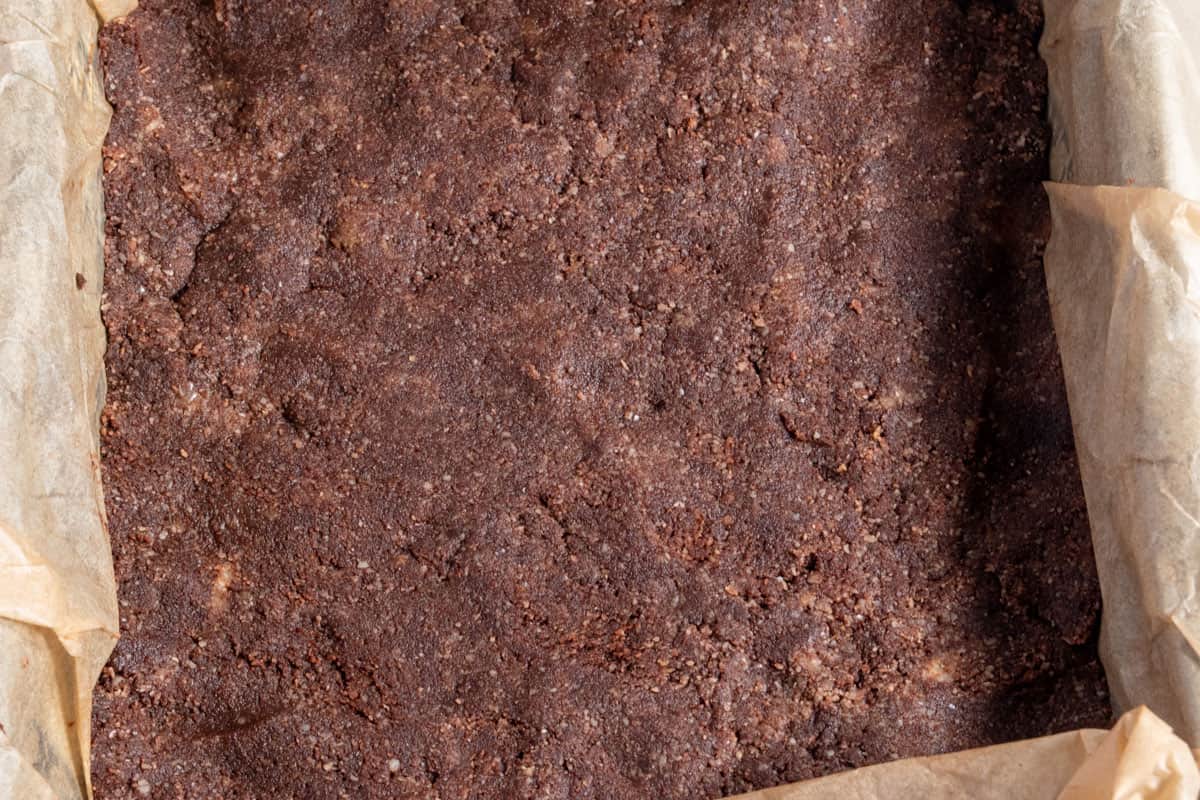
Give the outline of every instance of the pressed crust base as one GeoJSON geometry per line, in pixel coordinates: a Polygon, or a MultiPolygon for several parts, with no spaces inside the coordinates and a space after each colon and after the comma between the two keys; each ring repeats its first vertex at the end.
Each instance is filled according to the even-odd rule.
{"type": "Polygon", "coordinates": [[[125,634],[101,680],[94,717],[97,797],[106,798],[710,798],[902,756],[951,750],[1107,721],[1108,705],[1094,643],[1099,596],[1039,261],[1049,226],[1041,188],[1047,142],[1036,1],[520,2],[145,0],[136,14],[102,33],[108,92],[116,112],[107,146],[109,401],[104,422],[105,475],[125,634]]]}

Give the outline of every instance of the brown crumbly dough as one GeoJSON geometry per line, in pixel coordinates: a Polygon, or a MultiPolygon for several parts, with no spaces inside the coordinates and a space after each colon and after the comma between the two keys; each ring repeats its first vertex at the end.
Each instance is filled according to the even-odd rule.
{"type": "Polygon", "coordinates": [[[1107,697],[1095,647],[1099,600],[1063,387],[1040,272],[1049,216],[1039,183],[1046,165],[1045,77],[1035,49],[1041,19],[1035,0],[657,1],[145,0],[139,12],[103,31],[103,59],[116,118],[106,147],[108,379],[104,463],[124,635],[100,682],[95,711],[95,776],[98,798],[705,798],[904,757],[1107,723],[1107,697]]]}

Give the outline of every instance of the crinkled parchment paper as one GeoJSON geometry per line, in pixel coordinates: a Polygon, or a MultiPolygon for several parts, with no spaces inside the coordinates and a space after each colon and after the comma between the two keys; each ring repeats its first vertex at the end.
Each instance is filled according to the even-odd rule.
{"type": "Polygon", "coordinates": [[[91,688],[117,637],[117,606],[99,482],[98,417],[103,395],[102,358],[104,339],[99,313],[102,266],[102,219],[99,150],[109,119],[96,64],[97,12],[83,0],[0,0],[0,445],[4,460],[0,468],[0,799],[77,798],[87,794],[91,688]]]}
{"type": "Polygon", "coordinates": [[[1166,188],[1191,198],[1200,198],[1200,4],[1192,0],[1043,0],[1047,23],[1040,50],[1049,67],[1051,119],[1054,139],[1051,170],[1055,181],[1088,186],[1140,186],[1166,188]]]}
{"type": "Polygon", "coordinates": [[[1200,442],[1200,207],[1192,201],[1200,198],[1200,2],[1193,0],[1059,0],[1051,2],[1042,51],[1051,67],[1052,113],[1056,139],[1050,193],[1054,231],[1046,256],[1047,279],[1066,380],[1104,601],[1101,653],[1117,710],[1146,703],[1193,744],[1200,744],[1200,442]]]}
{"type": "MultiPolygon", "coordinates": [[[[1184,738],[1200,744],[1200,445],[1200,203],[1200,156],[1200,0],[1046,0],[1047,26],[1042,48],[1050,69],[1055,142],[1050,193],[1055,228],[1045,262],[1105,601],[1102,652],[1117,707],[1134,708],[1109,732],[1088,730],[954,754],[902,761],[742,796],[742,800],[794,800],[922,797],[1194,800],[1200,793],[1200,772],[1184,738]]],[[[103,395],[103,330],[99,316],[102,258],[100,147],[108,121],[95,56],[98,21],[129,12],[135,0],[0,0],[0,440],[6,459],[0,470],[0,800],[87,797],[91,688],[115,641],[118,616],[99,480],[97,422],[103,395]]]]}

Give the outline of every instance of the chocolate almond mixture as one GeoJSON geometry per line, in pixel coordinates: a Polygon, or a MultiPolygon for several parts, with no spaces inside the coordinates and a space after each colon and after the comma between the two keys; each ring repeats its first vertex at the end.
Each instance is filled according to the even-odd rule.
{"type": "Polygon", "coordinates": [[[1040,269],[1049,220],[1039,181],[1046,171],[1045,76],[1035,50],[1041,22],[1036,0],[145,0],[137,13],[103,30],[103,60],[115,116],[106,149],[108,400],[103,426],[108,504],[124,635],[101,679],[94,716],[96,795],[111,798],[711,798],[900,757],[982,745],[1108,721],[1108,703],[1095,645],[1099,600],[1066,403],[1040,269]]]}

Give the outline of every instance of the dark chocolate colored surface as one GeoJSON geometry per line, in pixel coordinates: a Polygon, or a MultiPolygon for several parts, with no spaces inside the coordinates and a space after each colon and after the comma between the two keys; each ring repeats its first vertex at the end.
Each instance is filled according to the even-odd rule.
{"type": "Polygon", "coordinates": [[[94,767],[98,798],[697,798],[718,796],[903,756],[938,752],[1107,722],[1107,698],[1094,644],[1099,602],[1067,410],[1040,270],[1049,217],[1039,184],[1046,164],[1045,76],[1035,50],[1040,20],[1035,0],[528,2],[145,0],[139,12],[102,33],[114,122],[107,146],[109,399],[104,422],[105,474],[124,635],[96,693],[94,767]]]}

